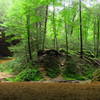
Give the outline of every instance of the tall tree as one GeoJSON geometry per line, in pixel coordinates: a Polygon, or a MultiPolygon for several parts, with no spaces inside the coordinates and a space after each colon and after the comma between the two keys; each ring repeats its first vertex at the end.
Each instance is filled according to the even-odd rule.
{"type": "Polygon", "coordinates": [[[26,15],[26,22],[27,20],[26,25],[27,31],[28,43],[28,49],[29,55],[29,59],[32,60],[32,54],[31,50],[30,37],[30,13],[26,15]]]}
{"type": "Polygon", "coordinates": [[[94,55],[96,55],[96,26],[97,28],[96,23],[96,18],[94,16],[94,21],[93,25],[94,23],[93,28],[93,37],[94,49],[94,55]]]}
{"type": "Polygon", "coordinates": [[[56,26],[55,15],[55,10],[56,12],[55,5],[55,0],[53,0],[53,27],[54,39],[54,48],[57,49],[58,49],[57,36],[56,26]]]}
{"type": "MultiPolygon", "coordinates": [[[[66,40],[66,51],[68,55],[68,26],[66,22],[67,18],[66,20],[66,14],[64,17],[64,24],[65,28],[66,40]]],[[[66,7],[64,3],[64,10],[66,10],[66,7]]]]}
{"type": "Polygon", "coordinates": [[[82,25],[82,8],[81,4],[82,4],[81,0],[79,0],[79,11],[80,23],[80,57],[83,58],[83,38],[82,25]]]}
{"type": "Polygon", "coordinates": [[[100,20],[98,16],[97,28],[98,29],[97,32],[97,42],[96,46],[97,44],[96,51],[96,57],[100,56],[99,55],[99,51],[100,41],[100,20]]]}
{"type": "Polygon", "coordinates": [[[48,6],[47,4],[46,9],[45,22],[44,32],[43,41],[43,45],[42,49],[44,50],[45,46],[45,42],[47,30],[47,26],[48,16],[48,6]]]}

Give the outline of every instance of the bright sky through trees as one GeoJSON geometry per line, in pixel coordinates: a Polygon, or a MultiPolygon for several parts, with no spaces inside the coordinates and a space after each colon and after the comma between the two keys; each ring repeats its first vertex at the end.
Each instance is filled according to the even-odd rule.
{"type": "MultiPolygon", "coordinates": [[[[94,0],[96,1],[92,0],[82,0],[84,4],[85,4],[89,7],[90,7],[94,5],[100,3],[100,0],[94,0]]],[[[69,6],[67,5],[71,5],[71,0],[70,2],[66,0],[68,2],[63,1],[65,2],[62,2],[62,5],[69,6]]],[[[56,7],[56,10],[59,11],[63,9],[63,7],[56,7]]],[[[53,11],[53,6],[49,6],[49,10],[52,11],[53,11]]],[[[73,0],[73,1],[74,1],[75,0],[73,0]]]]}

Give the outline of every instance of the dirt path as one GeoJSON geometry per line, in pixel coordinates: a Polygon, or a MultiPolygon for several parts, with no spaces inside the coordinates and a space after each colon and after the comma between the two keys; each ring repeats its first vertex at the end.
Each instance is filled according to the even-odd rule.
{"type": "MultiPolygon", "coordinates": [[[[0,82],[4,81],[6,78],[14,77],[14,76],[5,72],[0,72],[0,82]]],[[[3,64],[16,59],[12,58],[1,58],[0,60],[0,64],[3,64]]]]}
{"type": "Polygon", "coordinates": [[[13,75],[3,72],[0,72],[0,81],[4,81],[6,78],[15,77],[13,75]]]}
{"type": "Polygon", "coordinates": [[[15,60],[15,58],[1,58],[0,60],[0,64],[3,64],[13,60],[15,60]]]}
{"type": "Polygon", "coordinates": [[[71,83],[73,84],[65,83],[41,83],[25,82],[19,82],[15,83],[0,83],[0,100],[100,100],[100,83],[90,84],[79,84],[71,83]]]}

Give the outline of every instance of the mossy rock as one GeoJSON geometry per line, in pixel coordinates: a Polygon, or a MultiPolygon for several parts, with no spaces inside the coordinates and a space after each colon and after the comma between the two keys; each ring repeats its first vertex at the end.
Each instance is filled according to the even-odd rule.
{"type": "Polygon", "coordinates": [[[93,73],[93,77],[92,81],[100,81],[100,69],[98,69],[93,73]]]}

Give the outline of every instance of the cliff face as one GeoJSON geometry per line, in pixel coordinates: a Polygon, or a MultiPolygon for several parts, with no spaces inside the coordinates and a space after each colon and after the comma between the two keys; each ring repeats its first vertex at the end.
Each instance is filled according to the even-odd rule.
{"type": "Polygon", "coordinates": [[[0,57],[12,56],[12,54],[8,48],[9,44],[10,43],[5,42],[5,27],[2,26],[3,22],[0,22],[0,57]]]}
{"type": "Polygon", "coordinates": [[[9,43],[5,42],[1,37],[0,39],[0,55],[1,57],[12,56],[12,54],[10,50],[8,49],[9,43]]]}
{"type": "Polygon", "coordinates": [[[13,54],[9,49],[8,47],[15,45],[17,45],[20,41],[20,39],[16,39],[9,42],[6,42],[6,40],[9,40],[13,38],[14,37],[16,36],[14,35],[12,35],[6,36],[1,33],[0,36],[0,57],[3,57],[12,56],[13,54]]]}

